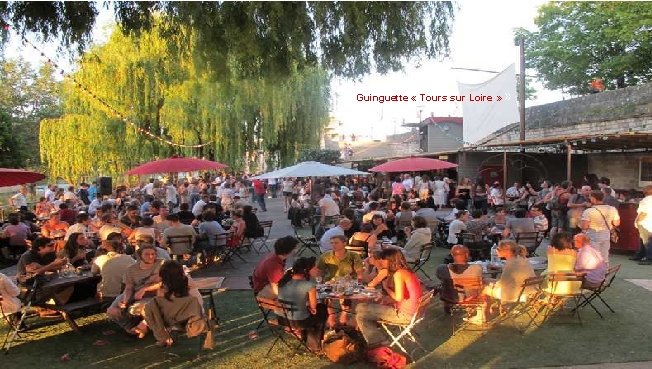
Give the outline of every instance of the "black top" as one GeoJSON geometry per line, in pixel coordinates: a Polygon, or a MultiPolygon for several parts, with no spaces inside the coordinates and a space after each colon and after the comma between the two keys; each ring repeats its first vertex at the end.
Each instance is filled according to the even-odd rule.
{"type": "Polygon", "coordinates": [[[195,218],[193,213],[190,211],[180,211],[175,214],[179,217],[180,222],[183,224],[190,225],[195,218]]]}

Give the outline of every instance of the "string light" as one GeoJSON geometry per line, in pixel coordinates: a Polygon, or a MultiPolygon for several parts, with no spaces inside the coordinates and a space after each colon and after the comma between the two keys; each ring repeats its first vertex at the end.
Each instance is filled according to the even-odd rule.
{"type": "MultiPolygon", "coordinates": [[[[41,55],[47,62],[50,65],[57,69],[60,74],[65,78],[69,78],[75,85],[98,102],[111,113],[116,116],[121,120],[134,128],[138,132],[150,138],[174,147],[185,148],[200,148],[210,145],[212,141],[202,144],[190,145],[177,143],[155,134],[150,131],[139,126],[115,108],[87,88],[72,75],[66,74],[65,70],[50,58],[34,44],[21,35],[21,38],[24,44],[28,45],[41,55]]],[[[2,22],[5,30],[10,26],[3,22],[2,22]]]]}

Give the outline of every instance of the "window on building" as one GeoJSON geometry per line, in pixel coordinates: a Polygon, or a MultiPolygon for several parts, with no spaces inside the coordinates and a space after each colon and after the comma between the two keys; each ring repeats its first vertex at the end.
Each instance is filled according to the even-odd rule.
{"type": "Polygon", "coordinates": [[[652,184],[652,160],[648,159],[643,159],[640,161],[639,180],[639,184],[641,187],[647,185],[652,184]]]}

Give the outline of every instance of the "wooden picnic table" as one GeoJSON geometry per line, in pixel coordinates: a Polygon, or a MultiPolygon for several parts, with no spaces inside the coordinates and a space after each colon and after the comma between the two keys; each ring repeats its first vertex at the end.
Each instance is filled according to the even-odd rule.
{"type": "Polygon", "coordinates": [[[59,311],[64,319],[76,333],[80,333],[79,327],[71,316],[73,312],[85,310],[95,307],[101,307],[104,302],[95,295],[89,297],[78,301],[70,302],[61,300],[58,294],[66,288],[85,285],[96,286],[101,279],[100,275],[96,276],[91,275],[89,271],[78,275],[76,274],[69,276],[59,276],[55,275],[51,280],[45,282],[38,287],[37,291],[38,301],[33,305],[40,307],[59,311]],[[49,302],[54,301],[54,304],[49,302]]]}

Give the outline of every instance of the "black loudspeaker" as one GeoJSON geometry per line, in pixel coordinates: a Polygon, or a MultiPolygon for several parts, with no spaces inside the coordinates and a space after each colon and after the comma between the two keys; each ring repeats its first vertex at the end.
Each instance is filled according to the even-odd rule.
{"type": "Polygon", "coordinates": [[[112,193],[112,177],[99,177],[98,180],[99,190],[99,194],[103,196],[106,195],[111,195],[112,193]]]}

